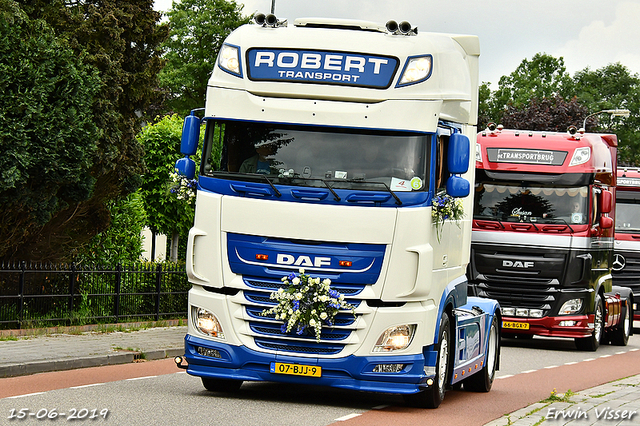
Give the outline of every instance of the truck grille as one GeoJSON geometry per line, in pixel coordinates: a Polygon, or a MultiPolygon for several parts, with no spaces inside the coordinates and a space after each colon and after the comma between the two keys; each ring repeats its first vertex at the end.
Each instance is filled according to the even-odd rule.
{"type": "Polygon", "coordinates": [[[486,276],[487,281],[480,282],[477,286],[478,292],[478,296],[482,297],[495,299],[499,301],[502,307],[518,307],[534,309],[550,309],[555,300],[554,295],[557,291],[550,280],[527,280],[519,278],[517,282],[494,276],[486,276]]]}
{"type": "MultiPolygon", "coordinates": [[[[285,352],[324,355],[332,355],[340,353],[346,344],[346,340],[355,332],[356,317],[349,311],[343,311],[338,313],[335,318],[333,327],[323,326],[320,343],[316,342],[316,337],[312,330],[308,333],[299,335],[294,332],[286,333],[281,330],[284,321],[275,320],[273,315],[262,316],[263,310],[268,309],[276,305],[275,301],[270,298],[270,294],[283,286],[281,281],[259,278],[245,277],[244,282],[253,289],[243,291],[245,303],[243,307],[247,318],[246,322],[254,336],[254,341],[259,348],[285,352]]],[[[331,288],[347,295],[361,293],[365,285],[336,284],[332,283],[331,288]]],[[[348,298],[348,302],[355,307],[359,306],[362,300],[348,298]]]]}
{"type": "Polygon", "coordinates": [[[640,254],[632,253],[622,253],[625,259],[625,265],[623,269],[618,271],[614,270],[613,273],[613,281],[614,285],[631,288],[634,294],[640,294],[640,254]]]}
{"type": "MultiPolygon", "coordinates": [[[[296,329],[289,333],[281,331],[283,320],[275,320],[275,315],[265,316],[261,312],[274,306],[277,302],[269,296],[283,286],[282,277],[303,268],[313,277],[331,279],[331,288],[341,293],[351,305],[360,306],[367,287],[375,285],[381,274],[386,245],[382,244],[313,241],[228,233],[226,237],[230,270],[235,274],[242,277],[243,285],[229,299],[235,306],[230,307],[235,316],[244,322],[243,333],[253,339],[256,346],[265,350],[275,350],[293,355],[297,354],[313,354],[323,356],[347,353],[346,347],[353,348],[360,342],[358,320],[351,311],[338,312],[331,327],[323,324],[321,340],[317,343],[314,329],[308,330],[309,334],[296,335],[296,329]]],[[[366,316],[369,311],[363,304],[357,316],[366,316]]]]}

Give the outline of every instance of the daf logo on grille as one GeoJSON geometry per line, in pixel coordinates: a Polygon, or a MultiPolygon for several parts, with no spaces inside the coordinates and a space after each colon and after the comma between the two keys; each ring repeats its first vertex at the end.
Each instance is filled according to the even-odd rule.
{"type": "Polygon", "coordinates": [[[525,269],[534,267],[534,262],[528,261],[521,261],[503,260],[502,262],[502,266],[504,267],[525,269]]]}
{"type": "Polygon", "coordinates": [[[615,254],[614,257],[612,268],[614,271],[618,271],[622,270],[625,266],[626,264],[626,260],[623,255],[619,254],[615,254]]]}
{"type": "Polygon", "coordinates": [[[276,263],[282,265],[290,265],[308,267],[315,267],[319,268],[325,266],[331,266],[331,257],[314,257],[302,255],[297,257],[293,255],[285,254],[277,254],[277,258],[276,263]]]}

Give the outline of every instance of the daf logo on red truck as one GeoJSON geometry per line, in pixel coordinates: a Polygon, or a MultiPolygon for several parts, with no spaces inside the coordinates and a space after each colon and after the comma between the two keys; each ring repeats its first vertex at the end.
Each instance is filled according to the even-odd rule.
{"type": "Polygon", "coordinates": [[[249,79],[254,80],[295,82],[308,83],[318,83],[383,88],[389,87],[399,64],[398,59],[393,57],[328,51],[276,49],[261,49],[255,48],[247,51],[249,79]]]}
{"type": "Polygon", "coordinates": [[[315,267],[319,268],[325,266],[331,266],[331,257],[314,257],[303,255],[297,257],[293,255],[278,253],[276,263],[282,265],[289,265],[305,267],[315,267]]]}
{"type": "Polygon", "coordinates": [[[535,266],[535,263],[530,261],[521,261],[503,260],[502,265],[503,267],[516,268],[526,269],[531,268],[535,266]]]}

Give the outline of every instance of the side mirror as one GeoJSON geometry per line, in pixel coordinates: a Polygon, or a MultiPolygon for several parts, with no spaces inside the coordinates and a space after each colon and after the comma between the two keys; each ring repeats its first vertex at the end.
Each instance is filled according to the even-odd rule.
{"type": "Polygon", "coordinates": [[[468,196],[470,193],[470,182],[463,178],[459,176],[454,176],[449,177],[446,183],[446,190],[447,194],[455,198],[462,198],[468,196]]]}
{"type": "Polygon", "coordinates": [[[604,229],[608,229],[613,227],[614,225],[614,221],[611,217],[605,216],[604,215],[600,217],[599,223],[601,228],[604,229]]]}
{"type": "Polygon", "coordinates": [[[181,145],[181,153],[187,156],[195,155],[196,153],[199,141],[200,125],[200,119],[193,113],[185,118],[182,132],[181,145]]]}
{"type": "Polygon", "coordinates": [[[611,191],[607,190],[603,190],[601,193],[601,209],[603,213],[609,213],[612,211],[613,207],[613,195],[611,191]]]}
{"type": "Polygon", "coordinates": [[[468,137],[460,133],[455,133],[450,136],[449,140],[447,164],[449,173],[458,174],[466,173],[469,167],[470,149],[470,142],[468,137]]]}
{"type": "Polygon", "coordinates": [[[195,172],[196,166],[195,162],[191,159],[187,157],[182,158],[177,160],[175,164],[175,167],[179,175],[184,176],[188,179],[191,180],[195,178],[195,172]]]}

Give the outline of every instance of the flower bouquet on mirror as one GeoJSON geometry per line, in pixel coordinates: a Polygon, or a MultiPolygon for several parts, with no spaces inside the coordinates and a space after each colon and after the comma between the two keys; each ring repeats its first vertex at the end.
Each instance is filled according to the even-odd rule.
{"type": "Polygon", "coordinates": [[[330,288],[331,281],[327,279],[322,280],[318,277],[314,278],[304,273],[304,269],[300,269],[299,275],[292,273],[282,278],[283,286],[271,294],[270,298],[277,300],[277,305],[262,312],[262,316],[272,316],[276,319],[284,322],[281,328],[282,333],[289,333],[294,332],[299,335],[315,333],[316,341],[320,341],[323,324],[332,327],[336,316],[340,310],[349,310],[355,315],[355,307],[345,301],[344,295],[330,288]]]}
{"type": "Polygon", "coordinates": [[[175,170],[169,174],[170,176],[170,185],[169,192],[174,195],[180,200],[192,201],[195,197],[197,189],[197,181],[194,179],[190,180],[185,177],[181,175],[175,170]]]}
{"type": "Polygon", "coordinates": [[[464,216],[463,204],[461,199],[452,197],[445,193],[440,193],[434,197],[432,201],[432,221],[436,228],[436,235],[439,243],[441,238],[442,227],[446,220],[454,220],[459,227],[459,222],[464,216]]]}

